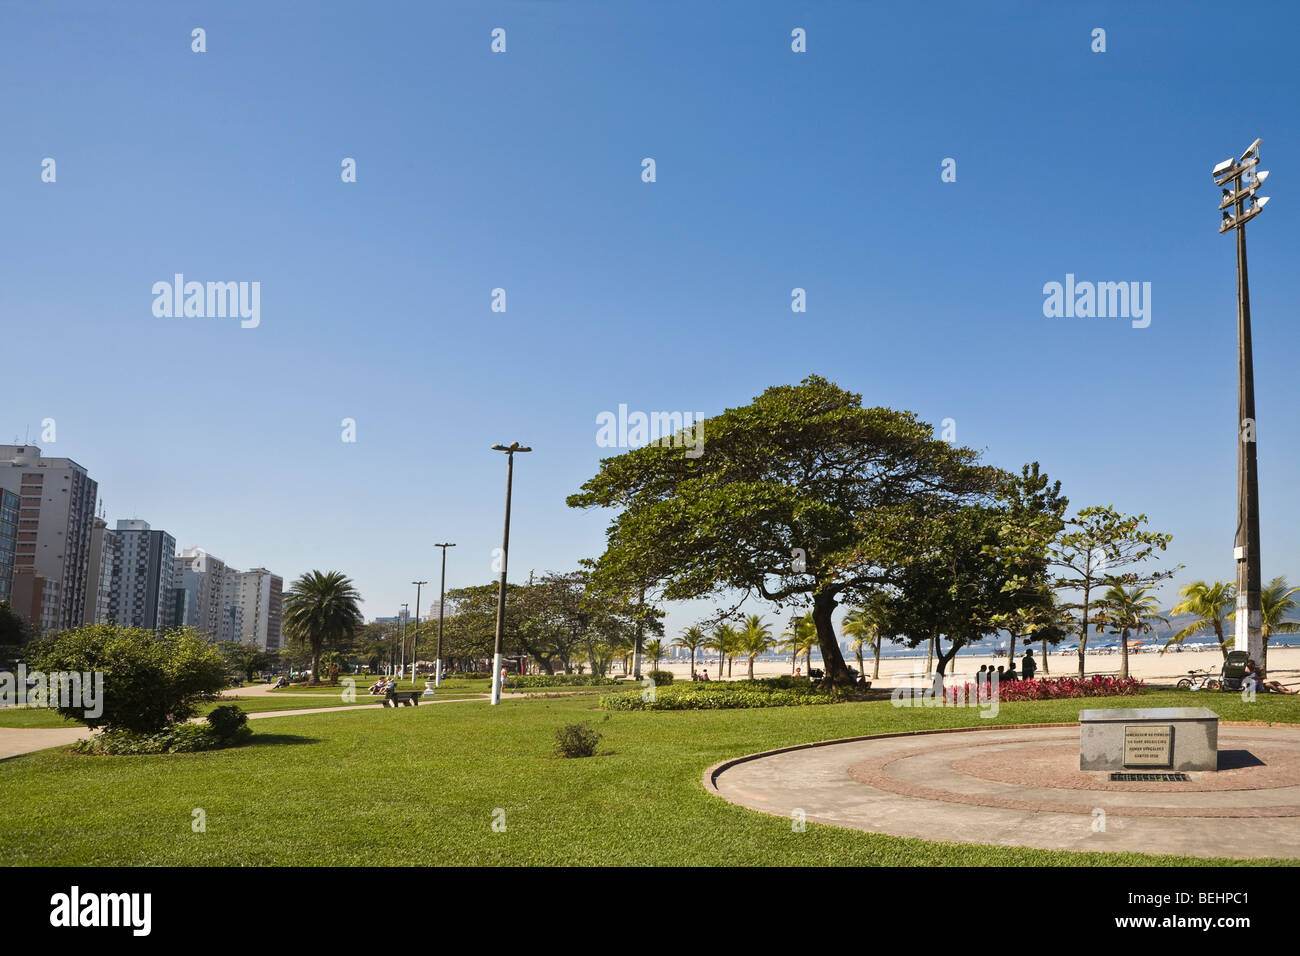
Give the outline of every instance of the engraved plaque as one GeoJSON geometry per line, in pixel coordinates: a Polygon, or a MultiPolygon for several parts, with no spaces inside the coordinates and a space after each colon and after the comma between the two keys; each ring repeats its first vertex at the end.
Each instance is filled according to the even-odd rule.
{"type": "Polygon", "coordinates": [[[1171,767],[1173,760],[1173,726],[1169,724],[1143,724],[1124,725],[1124,740],[1123,763],[1124,767],[1171,767]]]}

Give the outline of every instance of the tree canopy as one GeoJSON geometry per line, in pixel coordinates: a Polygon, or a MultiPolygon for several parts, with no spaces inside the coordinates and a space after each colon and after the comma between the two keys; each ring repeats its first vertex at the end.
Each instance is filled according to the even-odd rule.
{"type": "Polygon", "coordinates": [[[862,407],[860,397],[816,375],[795,386],[772,386],[749,404],[704,420],[704,443],[691,458],[680,442],[652,444],[602,461],[600,471],[567,500],[571,507],[618,509],[607,531],[607,546],[596,573],[615,580],[651,582],[665,601],[737,592],[783,605],[811,606],[828,684],[851,683],[830,618],[838,604],[893,581],[933,522],[966,506],[990,499],[1010,476],[979,461],[977,452],[935,438],[932,428],[911,412],[862,407]]]}

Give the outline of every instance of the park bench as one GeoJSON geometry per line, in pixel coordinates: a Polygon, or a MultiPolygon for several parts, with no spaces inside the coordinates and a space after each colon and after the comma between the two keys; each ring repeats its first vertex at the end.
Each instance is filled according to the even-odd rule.
{"type": "Polygon", "coordinates": [[[407,706],[418,706],[420,695],[420,691],[409,691],[403,692],[397,691],[385,696],[383,703],[384,707],[392,706],[396,707],[400,705],[407,706]]]}

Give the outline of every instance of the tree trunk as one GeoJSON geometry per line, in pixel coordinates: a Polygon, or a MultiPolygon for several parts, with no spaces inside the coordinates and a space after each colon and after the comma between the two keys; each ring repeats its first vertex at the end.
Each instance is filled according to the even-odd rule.
{"type": "Polygon", "coordinates": [[[860,643],[856,651],[856,655],[858,666],[859,679],[865,679],[865,673],[863,655],[860,643]]]}
{"type": "Polygon", "coordinates": [[[1078,652],[1078,678],[1083,679],[1085,675],[1085,657],[1089,623],[1088,616],[1090,593],[1090,587],[1084,586],[1084,598],[1082,608],[1082,616],[1081,637],[1078,652]]]}
{"type": "Polygon", "coordinates": [[[883,637],[878,635],[874,643],[874,652],[873,681],[879,678],[879,667],[883,637]]]}
{"type": "Polygon", "coordinates": [[[937,636],[932,634],[928,645],[926,675],[934,672],[933,667],[936,645],[937,636]]]}
{"type": "Polygon", "coordinates": [[[748,679],[753,682],[754,679],[754,657],[750,656],[748,659],[748,679]]]}
{"type": "Polygon", "coordinates": [[[1123,628],[1121,634],[1121,666],[1119,674],[1120,679],[1126,679],[1129,675],[1129,652],[1128,643],[1129,629],[1123,628]]]}
{"type": "Polygon", "coordinates": [[[695,675],[695,649],[692,645],[690,649],[690,668],[691,678],[694,679],[695,675]]]}
{"type": "Polygon", "coordinates": [[[943,655],[941,649],[938,656],[938,664],[934,671],[934,679],[933,688],[937,696],[942,698],[944,690],[944,676],[948,662],[955,656],[959,646],[955,642],[947,655],[943,655]]]}
{"type": "Polygon", "coordinates": [[[1223,632],[1222,623],[1216,619],[1215,624],[1216,634],[1224,661],[1226,662],[1229,652],[1226,646],[1226,640],[1223,632]]]}
{"type": "Polygon", "coordinates": [[[1043,675],[1049,674],[1048,649],[1047,640],[1044,638],[1042,642],[1042,653],[1043,657],[1042,666],[1043,675]]]}
{"type": "Polygon", "coordinates": [[[829,687],[844,687],[851,686],[852,680],[840,651],[832,623],[832,615],[838,603],[833,595],[817,594],[814,598],[812,612],[825,671],[823,685],[829,687]]]}
{"type": "Polygon", "coordinates": [[[1267,667],[1267,659],[1269,639],[1269,635],[1265,634],[1262,638],[1262,651],[1260,664],[1260,668],[1266,676],[1268,672],[1267,667]]]}
{"type": "Polygon", "coordinates": [[[320,683],[319,677],[320,669],[320,661],[322,650],[322,643],[318,640],[312,642],[312,675],[310,684],[315,685],[320,683]]]}
{"type": "Polygon", "coordinates": [[[1014,663],[1016,652],[1016,643],[1017,635],[1013,630],[1009,630],[1010,641],[1009,650],[1009,660],[1014,663]]]}

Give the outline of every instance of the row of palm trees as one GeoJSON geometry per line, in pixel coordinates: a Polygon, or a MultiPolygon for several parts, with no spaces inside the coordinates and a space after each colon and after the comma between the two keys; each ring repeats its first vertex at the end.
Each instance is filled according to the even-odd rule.
{"type": "MultiPolygon", "coordinates": [[[[810,669],[812,650],[819,644],[811,612],[794,619],[778,641],[772,637],[770,627],[757,615],[750,615],[739,629],[723,623],[707,635],[700,626],[689,627],[672,643],[690,652],[691,670],[694,674],[697,653],[707,650],[717,651],[720,677],[725,661],[729,678],[735,657],[747,659],[749,679],[753,679],[754,659],[774,649],[791,653],[792,674],[801,655],[810,669]]],[[[1121,677],[1129,676],[1129,641],[1153,632],[1159,623],[1168,623],[1150,586],[1127,587],[1114,582],[1095,605],[1092,624],[1121,638],[1121,677]]],[[[1195,581],[1179,589],[1182,600],[1168,612],[1173,616],[1194,614],[1195,620],[1169,638],[1161,652],[1193,636],[1213,632],[1225,659],[1233,640],[1225,623],[1235,617],[1236,588],[1232,583],[1195,581]]],[[[1268,642],[1272,635],[1300,633],[1300,622],[1288,620],[1300,605],[1292,596],[1300,593],[1300,587],[1290,588],[1284,577],[1276,577],[1261,592],[1264,659],[1259,663],[1266,672],[1268,642]]],[[[864,654],[869,648],[873,654],[872,680],[878,678],[882,643],[889,637],[883,633],[876,607],[849,609],[842,622],[842,632],[857,660],[859,674],[865,674],[864,654]]],[[[657,665],[664,648],[656,641],[647,646],[657,665]]]]}
{"type": "MultiPolygon", "coordinates": [[[[795,618],[778,639],[773,636],[771,626],[758,615],[749,615],[738,628],[725,623],[716,627],[708,634],[699,626],[687,627],[672,645],[689,651],[691,673],[695,672],[696,661],[703,651],[717,652],[719,677],[725,666],[727,678],[732,676],[734,661],[738,658],[746,661],[748,679],[754,679],[754,663],[758,657],[774,650],[791,653],[791,669],[793,674],[800,657],[804,658],[806,667],[811,669],[812,651],[819,646],[816,629],[811,612],[795,618]]],[[[854,648],[858,655],[860,673],[862,664],[862,648],[872,642],[865,632],[855,631],[852,612],[845,618],[845,635],[856,634],[854,648]]],[[[647,647],[647,654],[658,661],[655,651],[662,655],[663,647],[652,641],[647,647]]]]}
{"type": "MultiPolygon", "coordinates": [[[[1236,587],[1232,583],[1195,581],[1179,589],[1183,599],[1169,611],[1172,616],[1193,614],[1194,620],[1166,641],[1161,653],[1176,644],[1180,645],[1189,637],[1213,633],[1225,660],[1235,639],[1227,633],[1227,621],[1235,619],[1236,587]]],[[[1159,607],[1151,588],[1139,586],[1128,589],[1115,583],[1105,593],[1093,623],[1121,637],[1121,677],[1128,676],[1129,637],[1151,633],[1158,623],[1168,623],[1168,619],[1158,613],[1159,607]]],[[[1284,577],[1277,577],[1261,590],[1263,658],[1260,662],[1261,669],[1267,671],[1268,641],[1273,635],[1300,632],[1300,622],[1286,620],[1300,605],[1291,596],[1300,592],[1300,587],[1290,589],[1284,577]]]]}

